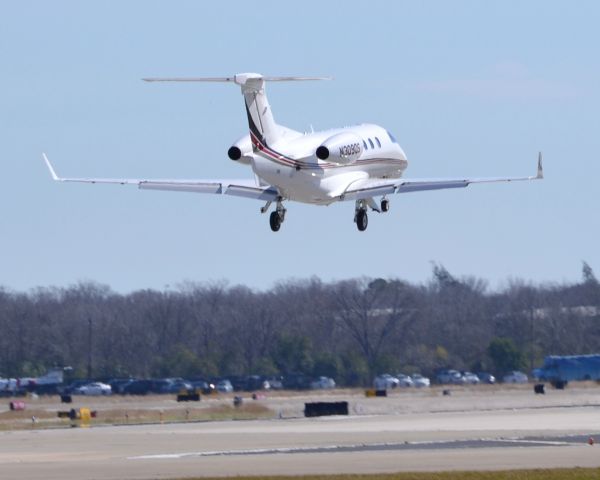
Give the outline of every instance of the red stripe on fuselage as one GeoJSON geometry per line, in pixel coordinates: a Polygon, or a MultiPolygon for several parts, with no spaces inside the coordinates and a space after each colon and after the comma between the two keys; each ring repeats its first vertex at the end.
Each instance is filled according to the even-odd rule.
{"type": "Polygon", "coordinates": [[[253,132],[250,132],[252,144],[264,155],[275,161],[295,168],[299,167],[305,169],[322,169],[341,168],[349,166],[365,165],[381,163],[395,163],[402,164],[403,160],[395,160],[389,159],[385,160],[376,158],[359,160],[350,165],[338,165],[330,163],[319,164],[307,162],[303,162],[295,160],[271,149],[260,141],[253,132]]]}

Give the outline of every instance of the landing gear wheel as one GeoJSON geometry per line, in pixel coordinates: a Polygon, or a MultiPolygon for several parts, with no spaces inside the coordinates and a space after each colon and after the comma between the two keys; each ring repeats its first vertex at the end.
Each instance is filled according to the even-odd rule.
{"type": "Polygon", "coordinates": [[[275,232],[279,231],[281,224],[281,218],[278,212],[277,211],[273,211],[270,215],[270,226],[272,231],[275,232]]]}
{"type": "Polygon", "coordinates": [[[381,211],[384,212],[385,212],[389,211],[390,205],[389,200],[386,199],[382,199],[381,202],[381,211]]]}
{"type": "Polygon", "coordinates": [[[368,225],[368,219],[367,212],[365,209],[361,209],[357,211],[356,221],[357,227],[359,231],[365,231],[368,225]]]}

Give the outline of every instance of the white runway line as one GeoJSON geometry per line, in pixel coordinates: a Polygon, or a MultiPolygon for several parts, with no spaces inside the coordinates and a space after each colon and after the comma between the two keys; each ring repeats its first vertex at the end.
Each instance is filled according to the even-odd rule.
{"type": "Polygon", "coordinates": [[[179,459],[197,457],[226,456],[260,455],[306,453],[319,453],[334,452],[390,450],[425,449],[436,449],[498,447],[498,443],[508,446],[573,446],[573,442],[540,439],[504,438],[476,438],[471,440],[431,441],[419,441],[396,443],[382,443],[339,445],[331,445],[300,447],[267,448],[253,449],[227,450],[144,455],[127,457],[127,460],[154,460],[179,459]]]}
{"type": "Polygon", "coordinates": [[[194,457],[217,456],[246,455],[285,453],[293,453],[298,452],[313,451],[317,449],[322,450],[332,450],[342,448],[339,446],[322,446],[320,447],[301,447],[258,449],[234,450],[211,451],[201,452],[193,452],[169,454],[143,455],[142,456],[128,457],[127,460],[142,460],[165,459],[176,459],[194,457]]]}
{"type": "Polygon", "coordinates": [[[523,439],[497,439],[494,441],[503,442],[514,444],[533,444],[537,446],[541,445],[556,446],[570,446],[575,444],[571,442],[559,441],[533,440],[523,439]]]}

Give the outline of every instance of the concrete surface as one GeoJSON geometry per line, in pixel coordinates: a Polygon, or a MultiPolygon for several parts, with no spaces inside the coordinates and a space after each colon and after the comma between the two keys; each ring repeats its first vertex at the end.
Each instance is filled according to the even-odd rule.
{"type": "MultiPolygon", "coordinates": [[[[600,445],[589,446],[586,441],[589,436],[600,436],[599,390],[595,388],[548,393],[545,397],[534,396],[530,389],[462,389],[449,399],[432,390],[405,392],[386,399],[366,399],[357,393],[331,393],[331,400],[349,399],[352,413],[349,417],[289,418],[254,421],[234,421],[135,426],[115,426],[0,432],[0,477],[8,479],[157,479],[199,476],[353,473],[412,471],[574,467],[600,467],[600,445]]],[[[268,400],[275,417],[290,415],[312,397],[279,397],[268,400]]],[[[321,394],[318,399],[325,400],[329,396],[321,394]]]]}

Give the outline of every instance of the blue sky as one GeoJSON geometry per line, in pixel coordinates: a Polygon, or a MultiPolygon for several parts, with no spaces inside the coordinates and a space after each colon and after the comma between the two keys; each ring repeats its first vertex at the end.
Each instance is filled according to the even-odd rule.
{"type": "Polygon", "coordinates": [[[596,2],[509,1],[335,2],[243,2],[139,1],[117,2],[20,1],[0,3],[0,164],[2,168],[0,239],[0,285],[14,290],[95,280],[122,292],[218,279],[263,290],[279,280],[317,276],[327,280],[364,276],[396,277],[415,282],[428,281],[432,261],[443,263],[452,274],[479,276],[500,287],[511,277],[543,282],[578,281],[583,259],[600,273],[598,202],[600,102],[600,63],[598,59],[600,4],[596,2]],[[229,75],[249,70],[272,75],[333,75],[335,81],[268,85],[268,94],[277,122],[299,130],[321,129],[363,122],[379,123],[394,133],[410,159],[406,177],[534,175],[537,150],[544,151],[546,179],[542,182],[472,186],[466,189],[393,196],[389,214],[371,214],[368,231],[359,234],[353,223],[353,202],[321,207],[291,203],[282,230],[273,235],[258,202],[233,197],[141,191],[133,187],[58,184],[51,181],[40,157],[45,150],[61,175],[149,178],[250,178],[250,171],[226,158],[228,146],[248,130],[239,88],[220,84],[144,84],[144,76],[229,75]]]}

